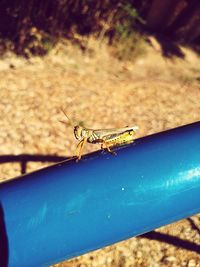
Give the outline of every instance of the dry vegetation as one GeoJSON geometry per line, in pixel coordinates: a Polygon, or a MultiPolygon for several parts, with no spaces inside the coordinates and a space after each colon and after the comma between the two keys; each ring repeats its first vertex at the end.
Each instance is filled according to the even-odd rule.
{"type": "MultiPolygon", "coordinates": [[[[175,58],[170,60],[162,57],[159,44],[152,38],[151,42],[152,46],[142,43],[142,53],[128,61],[121,61],[113,55],[113,48],[105,44],[104,40],[98,41],[92,38],[80,40],[85,43],[86,48],[84,54],[76,45],[72,45],[66,41],[60,41],[44,58],[36,57],[26,60],[7,53],[0,61],[0,128],[1,160],[6,155],[16,156],[24,154],[33,155],[55,155],[68,157],[74,155],[76,144],[71,127],[66,127],[58,121],[64,118],[59,108],[64,107],[72,119],[92,127],[117,127],[136,124],[141,126],[137,136],[143,136],[200,120],[200,78],[199,74],[200,64],[198,56],[190,50],[184,49],[185,60],[175,58]]],[[[124,267],[131,267],[182,266],[195,267],[200,266],[200,255],[192,249],[184,249],[181,240],[189,241],[200,250],[200,216],[195,216],[190,220],[185,220],[157,230],[168,235],[178,237],[180,241],[173,245],[142,237],[128,240],[57,265],[57,267],[87,267],[91,266],[124,267]]],[[[1,181],[21,174],[20,162],[7,162],[0,165],[1,181]]],[[[26,171],[30,172],[50,163],[28,162],[26,171]]],[[[98,146],[87,145],[85,149],[85,153],[95,150],[98,146]]]]}
{"type": "MultiPolygon", "coordinates": [[[[109,42],[113,44],[120,43],[118,54],[119,58],[127,58],[131,51],[137,56],[137,48],[136,43],[141,41],[140,35],[149,32],[154,33],[160,43],[164,46],[166,50],[170,49],[170,52],[177,54],[178,50],[165,44],[165,40],[166,36],[176,40],[177,43],[186,45],[192,47],[195,51],[200,51],[199,46],[200,37],[197,25],[200,23],[199,10],[199,4],[197,0],[192,1],[178,0],[180,1],[156,0],[95,0],[97,1],[85,0],[81,1],[77,0],[30,0],[32,1],[20,0],[15,1],[9,0],[4,0],[0,2],[0,54],[4,54],[8,50],[27,57],[34,55],[44,55],[50,51],[62,38],[67,38],[75,42],[78,40],[74,37],[77,33],[83,36],[89,36],[94,35],[101,41],[104,36],[109,37],[109,42]],[[124,49],[123,44],[125,40],[128,44],[127,49],[124,49]]],[[[86,48],[80,43],[82,50],[86,48]]]]}

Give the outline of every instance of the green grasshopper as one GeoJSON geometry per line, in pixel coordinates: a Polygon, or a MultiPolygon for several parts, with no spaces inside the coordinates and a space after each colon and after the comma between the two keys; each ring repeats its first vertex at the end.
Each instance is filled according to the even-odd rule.
{"type": "MultiPolygon", "coordinates": [[[[134,141],[134,137],[135,133],[139,128],[138,126],[119,128],[109,129],[91,129],[78,125],[74,125],[68,117],[66,113],[62,110],[64,114],[68,119],[70,123],[70,124],[74,126],[74,133],[75,137],[79,142],[76,149],[76,154],[79,162],[80,158],[81,159],[83,148],[86,143],[86,142],[94,144],[101,144],[101,149],[107,149],[107,151],[113,154],[115,154],[116,153],[111,150],[111,147],[117,146],[125,144],[131,143],[134,141]]],[[[66,122],[62,121],[61,122],[66,124],[66,122]]]]}

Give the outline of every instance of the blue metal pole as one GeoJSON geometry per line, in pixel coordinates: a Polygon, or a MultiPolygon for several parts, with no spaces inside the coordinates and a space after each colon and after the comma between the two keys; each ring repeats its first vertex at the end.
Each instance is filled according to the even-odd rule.
{"type": "Polygon", "coordinates": [[[100,151],[87,155],[78,163],[73,159],[58,164],[7,182],[0,184],[0,250],[1,263],[8,267],[47,266],[56,262],[79,255],[130,237],[138,235],[169,223],[194,214],[200,212],[200,121],[193,124],[145,137],[137,140],[131,145],[117,149],[117,157],[100,151]]]}

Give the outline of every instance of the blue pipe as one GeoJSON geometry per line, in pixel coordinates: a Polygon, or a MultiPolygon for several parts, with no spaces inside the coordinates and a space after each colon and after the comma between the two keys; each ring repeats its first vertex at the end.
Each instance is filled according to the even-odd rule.
{"type": "Polygon", "coordinates": [[[84,156],[80,162],[76,163],[75,158],[18,178],[0,184],[0,247],[1,267],[33,267],[46,266],[105,246],[124,239],[141,234],[174,221],[190,216],[200,211],[200,122],[192,124],[138,139],[132,144],[125,147],[118,148],[116,156],[100,151],[84,156]]]}

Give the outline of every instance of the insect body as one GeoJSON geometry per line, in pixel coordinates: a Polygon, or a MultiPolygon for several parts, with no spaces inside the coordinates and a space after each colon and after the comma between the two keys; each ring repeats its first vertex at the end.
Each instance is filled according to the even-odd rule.
{"type": "MultiPolygon", "coordinates": [[[[101,149],[106,149],[111,153],[115,154],[114,153],[111,149],[111,147],[119,145],[126,144],[133,142],[134,140],[135,131],[138,130],[138,126],[120,128],[108,129],[90,129],[83,127],[79,125],[75,125],[77,126],[74,126],[74,133],[75,137],[79,142],[77,146],[76,153],[79,161],[81,158],[83,148],[86,142],[94,144],[98,143],[101,144],[101,149]]],[[[66,116],[67,116],[64,111],[63,111],[66,116]]]]}

